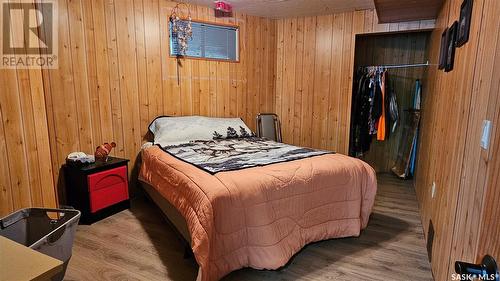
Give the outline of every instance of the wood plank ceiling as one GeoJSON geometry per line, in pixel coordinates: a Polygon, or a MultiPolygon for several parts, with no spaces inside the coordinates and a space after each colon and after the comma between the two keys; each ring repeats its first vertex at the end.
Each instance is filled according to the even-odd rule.
{"type": "MultiPolygon", "coordinates": [[[[359,10],[374,9],[373,0],[295,0],[254,0],[250,1],[246,0],[227,0],[226,2],[230,3],[236,11],[255,16],[271,18],[280,18],[302,16],[307,16],[324,15],[336,13],[349,12],[359,10]]],[[[204,6],[213,7],[214,0],[187,0],[184,2],[187,2],[204,6]]]]}
{"type": "Polygon", "coordinates": [[[375,6],[379,19],[380,23],[385,23],[409,21],[417,20],[436,19],[439,12],[443,4],[443,0],[374,0],[375,6]]]}

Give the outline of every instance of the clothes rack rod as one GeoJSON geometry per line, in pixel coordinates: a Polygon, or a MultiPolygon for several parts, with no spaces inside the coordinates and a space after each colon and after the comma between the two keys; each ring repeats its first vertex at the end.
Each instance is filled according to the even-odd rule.
{"type": "Polygon", "coordinates": [[[365,68],[372,67],[378,67],[386,69],[399,68],[406,68],[417,67],[421,67],[430,66],[431,65],[428,60],[427,62],[423,63],[415,64],[407,64],[393,65],[389,65],[371,66],[365,66],[365,68]]]}

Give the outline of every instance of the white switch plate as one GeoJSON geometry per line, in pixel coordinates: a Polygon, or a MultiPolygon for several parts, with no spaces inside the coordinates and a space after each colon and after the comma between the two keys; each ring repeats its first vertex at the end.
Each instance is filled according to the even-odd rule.
{"type": "Polygon", "coordinates": [[[433,198],[435,197],[436,185],[434,181],[432,184],[431,193],[431,197],[433,198]]]}
{"type": "Polygon", "coordinates": [[[483,120],[482,134],[481,137],[481,147],[486,150],[489,146],[491,131],[492,122],[489,120],[483,120]]]}

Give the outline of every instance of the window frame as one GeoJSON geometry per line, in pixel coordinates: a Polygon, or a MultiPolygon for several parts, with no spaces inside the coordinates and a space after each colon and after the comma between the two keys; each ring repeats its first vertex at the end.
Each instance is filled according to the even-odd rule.
{"type": "MultiPolygon", "coordinates": [[[[193,22],[218,26],[228,27],[232,27],[236,29],[236,38],[237,36],[236,44],[237,42],[236,50],[237,60],[229,59],[214,58],[202,57],[198,57],[186,55],[180,56],[182,55],[176,55],[172,54],[171,49],[171,39],[172,41],[170,29],[171,22],[169,17],[167,17],[168,50],[169,58],[179,58],[196,60],[213,61],[221,62],[236,63],[240,63],[240,54],[241,56],[240,47],[241,45],[240,26],[236,24],[228,23],[214,22],[202,20],[194,19],[190,20],[193,22]]],[[[181,18],[181,20],[186,20],[188,19],[181,18]]]]}

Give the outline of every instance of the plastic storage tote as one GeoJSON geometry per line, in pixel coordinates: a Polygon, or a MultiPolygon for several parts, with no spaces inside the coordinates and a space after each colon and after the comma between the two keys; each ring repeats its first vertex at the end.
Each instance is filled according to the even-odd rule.
{"type": "Polygon", "coordinates": [[[0,220],[0,235],[9,239],[64,262],[63,267],[63,271],[53,278],[52,281],[56,281],[63,280],[67,266],[72,254],[72,246],[76,229],[80,216],[80,211],[71,209],[26,208],[13,213],[1,219],[0,220]]]}

